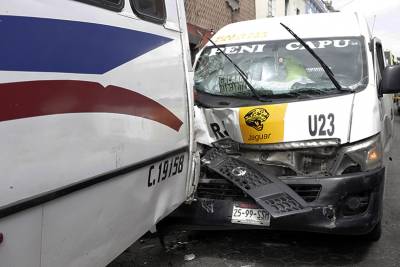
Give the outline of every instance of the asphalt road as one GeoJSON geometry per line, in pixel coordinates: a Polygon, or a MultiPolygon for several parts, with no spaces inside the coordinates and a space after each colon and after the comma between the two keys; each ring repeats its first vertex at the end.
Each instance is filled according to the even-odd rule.
{"type": "Polygon", "coordinates": [[[264,266],[381,266],[400,266],[400,150],[400,118],[396,116],[394,138],[392,145],[392,150],[386,157],[391,157],[392,161],[387,168],[387,175],[385,189],[384,214],[383,221],[383,235],[380,241],[373,243],[365,243],[356,238],[340,237],[319,234],[261,231],[178,231],[167,235],[166,240],[168,251],[164,250],[157,238],[146,236],[134,244],[111,263],[108,267],[155,266],[223,266],[237,267],[264,266]],[[185,255],[189,260],[185,261],[185,255]]]}

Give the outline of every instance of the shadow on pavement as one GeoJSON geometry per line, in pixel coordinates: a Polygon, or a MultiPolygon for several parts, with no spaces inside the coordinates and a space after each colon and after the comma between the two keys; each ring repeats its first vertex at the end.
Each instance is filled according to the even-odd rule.
{"type": "Polygon", "coordinates": [[[310,233],[276,232],[254,230],[238,231],[192,232],[188,237],[188,242],[186,250],[192,249],[194,251],[187,251],[198,255],[199,258],[216,258],[226,262],[226,266],[245,266],[243,265],[258,266],[313,265],[321,266],[338,265],[352,265],[361,262],[367,253],[371,243],[366,243],[354,237],[346,237],[316,234],[310,233]],[[194,247],[190,244],[194,242],[194,247]]]}
{"type": "Polygon", "coordinates": [[[121,257],[108,267],[127,266],[241,266],[333,266],[356,265],[362,261],[373,243],[366,243],[354,237],[344,237],[310,233],[282,232],[255,230],[239,231],[182,231],[170,233],[165,238],[167,250],[163,249],[157,237],[146,236],[124,253],[126,257],[121,257]],[[195,258],[190,261],[185,261],[184,256],[194,254],[195,258]],[[131,264],[123,259],[130,260],[131,264]]]}

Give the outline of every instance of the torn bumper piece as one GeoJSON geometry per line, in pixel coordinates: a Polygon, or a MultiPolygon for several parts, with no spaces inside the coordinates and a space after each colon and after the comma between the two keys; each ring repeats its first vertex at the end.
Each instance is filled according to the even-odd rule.
{"type": "Polygon", "coordinates": [[[208,168],[217,173],[238,187],[255,201],[260,206],[269,212],[272,217],[277,218],[290,215],[310,212],[311,208],[307,207],[307,203],[289,187],[278,179],[274,177],[268,177],[257,169],[260,169],[251,162],[242,158],[234,158],[223,153],[215,149],[211,149],[203,158],[202,161],[208,168]]]}
{"type": "MultiPolygon", "coordinates": [[[[247,189],[232,173],[225,183],[223,189],[226,193],[228,187],[232,189],[239,187],[244,191],[241,195],[235,194],[223,197],[215,191],[210,195],[210,185],[207,190],[198,187],[197,200],[189,204],[184,204],[163,222],[164,225],[193,229],[263,229],[282,230],[305,231],[337,234],[356,235],[365,234],[371,231],[381,219],[385,170],[382,168],[374,171],[354,173],[344,175],[324,177],[301,177],[297,176],[280,178],[263,177],[271,180],[274,186],[269,188],[266,193],[256,189],[259,188],[268,189],[265,186],[247,189]],[[271,212],[272,216],[269,227],[238,224],[231,223],[233,205],[238,202],[264,208],[271,212]],[[262,201],[266,195],[286,194],[298,201],[299,196],[301,208],[294,212],[290,211],[281,213],[277,213],[272,206],[262,201]],[[308,193],[305,188],[318,189],[314,197],[307,199],[308,193]],[[273,182],[277,179],[289,188],[281,187],[279,182],[273,182]],[[307,200],[304,205],[303,199],[307,200]]],[[[225,173],[224,178],[228,175],[221,167],[227,165],[227,159],[215,160],[218,155],[213,158],[203,158],[203,164],[209,164],[209,168],[220,174],[225,173]]],[[[259,175],[261,168],[253,169],[259,175]]],[[[240,164],[244,162],[239,159],[240,164]]]]}

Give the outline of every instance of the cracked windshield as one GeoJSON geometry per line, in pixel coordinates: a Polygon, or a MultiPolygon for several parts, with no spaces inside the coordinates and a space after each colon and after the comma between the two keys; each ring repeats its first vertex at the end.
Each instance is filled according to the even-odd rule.
{"type": "MultiPolygon", "coordinates": [[[[260,95],[267,96],[305,92],[309,94],[339,93],[321,66],[304,47],[294,40],[276,41],[221,45],[220,49],[236,63],[246,74],[250,83],[260,95]]],[[[345,39],[334,39],[304,40],[331,69],[335,78],[343,88],[352,90],[364,88],[367,83],[367,75],[364,64],[363,43],[362,38],[349,38],[345,39]]],[[[251,92],[234,67],[215,46],[205,47],[198,61],[195,73],[195,86],[196,90],[215,95],[230,96],[250,96],[251,92]]]]}

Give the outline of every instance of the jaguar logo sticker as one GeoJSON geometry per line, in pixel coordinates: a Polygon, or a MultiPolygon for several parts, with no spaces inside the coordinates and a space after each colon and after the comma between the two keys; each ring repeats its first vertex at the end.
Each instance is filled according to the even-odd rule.
{"type": "Polygon", "coordinates": [[[251,110],[244,116],[244,117],[246,125],[252,127],[258,131],[262,131],[264,126],[263,123],[268,119],[270,115],[266,109],[264,108],[255,108],[251,110]]]}
{"type": "Polygon", "coordinates": [[[265,105],[261,106],[243,107],[239,107],[239,121],[242,139],[245,144],[266,144],[284,142],[285,115],[288,104],[286,102],[281,104],[265,105]]]}

